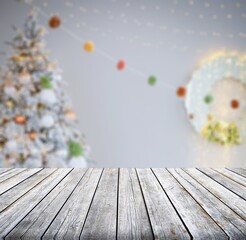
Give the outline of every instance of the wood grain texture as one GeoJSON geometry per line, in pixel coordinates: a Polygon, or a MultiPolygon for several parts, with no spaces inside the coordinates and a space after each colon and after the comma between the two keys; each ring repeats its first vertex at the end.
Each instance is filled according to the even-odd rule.
{"type": "Polygon", "coordinates": [[[233,211],[226,205],[200,184],[189,175],[181,169],[167,169],[175,178],[186,190],[214,220],[224,231],[230,238],[243,239],[246,235],[245,221],[233,211]]]}
{"type": "Polygon", "coordinates": [[[189,230],[193,238],[198,239],[227,239],[227,236],[220,228],[216,223],[188,192],[186,190],[166,169],[153,169],[154,172],[161,185],[168,196],[170,200],[181,217],[189,230]]]}
{"type": "Polygon", "coordinates": [[[246,213],[245,188],[246,184],[245,169],[113,169],[68,169],[42,168],[38,169],[0,169],[0,239],[32,239],[65,239],[69,240],[78,239],[105,240],[117,239],[121,240],[160,239],[234,239],[239,240],[246,239],[246,213]]]}
{"type": "Polygon", "coordinates": [[[202,172],[211,178],[216,181],[220,184],[236,194],[241,197],[245,200],[246,200],[246,187],[240,184],[239,184],[231,179],[221,174],[217,174],[217,172],[211,169],[198,169],[202,172]]]}
{"type": "Polygon", "coordinates": [[[21,236],[21,239],[33,239],[37,238],[40,239],[46,230],[48,225],[50,225],[57,214],[69,197],[83,176],[86,170],[74,169],[55,187],[55,189],[48,194],[32,211],[32,212],[25,217],[7,236],[5,239],[15,239],[21,236]]]}
{"type": "Polygon", "coordinates": [[[117,201],[118,179],[118,169],[104,169],[102,176],[97,189],[85,222],[80,239],[88,240],[89,239],[100,239],[104,240],[109,239],[116,239],[117,210],[117,201]]]}
{"type": "Polygon", "coordinates": [[[98,183],[103,169],[88,169],[88,170],[79,183],[74,191],[58,214],[51,224],[48,228],[42,239],[79,239],[86,218],[98,183]]]}
{"type": "Polygon", "coordinates": [[[240,197],[236,195],[228,189],[223,186],[212,179],[206,175],[196,169],[194,169],[189,168],[183,170],[186,172],[198,182],[205,188],[219,199],[245,220],[246,220],[246,201],[244,200],[240,197]]]}
{"type": "Polygon", "coordinates": [[[41,170],[40,169],[36,169],[32,168],[34,169],[16,169],[16,170],[13,175],[13,173],[11,169],[9,172],[11,171],[11,177],[9,177],[5,179],[0,184],[0,195],[7,191],[18,184],[25,180],[37,172],[41,170]]]}
{"type": "Polygon", "coordinates": [[[246,169],[238,168],[229,168],[229,170],[238,174],[244,177],[246,177],[246,169]]]}
{"type": "Polygon", "coordinates": [[[162,188],[150,169],[137,169],[137,171],[139,178],[144,197],[148,211],[155,239],[190,239],[190,235],[182,222],[173,206],[164,192],[162,188]]]}
{"type": "Polygon", "coordinates": [[[242,186],[246,187],[246,182],[245,177],[242,176],[238,174],[227,169],[212,169],[215,171],[223,175],[224,176],[225,176],[234,181],[237,183],[241,184],[242,186]]]}
{"type": "Polygon", "coordinates": [[[32,175],[24,181],[15,186],[8,191],[4,193],[0,196],[0,212],[1,212],[30,190],[43,180],[49,175],[56,170],[48,168],[46,169],[40,169],[36,171],[33,172],[36,173],[32,175]]]}
{"type": "Polygon", "coordinates": [[[154,238],[153,237],[151,226],[149,220],[147,211],[144,200],[142,194],[140,186],[136,173],[135,169],[120,169],[119,184],[119,192],[118,215],[118,230],[117,235],[119,240],[137,239],[141,240],[142,239],[150,240],[154,238]]]}
{"type": "Polygon", "coordinates": [[[44,181],[31,191],[26,194],[15,202],[8,208],[1,212],[0,217],[0,236],[5,237],[32,209],[43,200],[50,191],[72,170],[70,169],[60,169],[62,170],[57,170],[52,174],[47,177],[44,181]]]}

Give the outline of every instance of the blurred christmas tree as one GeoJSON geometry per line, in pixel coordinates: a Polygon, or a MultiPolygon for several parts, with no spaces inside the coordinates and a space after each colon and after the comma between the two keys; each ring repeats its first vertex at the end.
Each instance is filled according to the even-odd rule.
{"type": "Polygon", "coordinates": [[[15,28],[17,35],[10,44],[14,51],[13,55],[9,59],[5,70],[1,72],[0,101],[0,159],[1,167],[86,167],[87,163],[88,149],[81,134],[76,128],[76,115],[71,109],[71,103],[62,88],[62,83],[59,69],[50,61],[47,53],[43,50],[44,44],[42,38],[45,32],[43,28],[38,26],[35,12],[31,11],[22,30],[15,28]]]}

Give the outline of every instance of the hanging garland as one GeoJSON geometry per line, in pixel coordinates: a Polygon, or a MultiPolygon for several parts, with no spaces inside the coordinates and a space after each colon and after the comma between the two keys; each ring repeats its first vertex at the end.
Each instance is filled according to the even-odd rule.
{"type": "MultiPolygon", "coordinates": [[[[239,81],[246,87],[246,55],[241,55],[235,52],[221,52],[223,53],[218,53],[207,59],[196,69],[191,78],[191,79],[186,88],[185,106],[191,123],[197,132],[209,141],[219,143],[223,145],[228,144],[240,144],[246,137],[246,114],[245,107],[243,112],[235,121],[230,121],[214,117],[211,111],[211,107],[214,103],[216,96],[212,96],[211,93],[215,84],[224,79],[231,78],[239,81]]],[[[235,99],[228,99],[229,104],[221,107],[234,109],[236,112],[240,107],[240,101],[235,95],[235,99]]],[[[183,91],[179,89],[176,91],[178,96],[182,95],[183,91]]],[[[240,100],[245,103],[245,98],[240,100]]]]}

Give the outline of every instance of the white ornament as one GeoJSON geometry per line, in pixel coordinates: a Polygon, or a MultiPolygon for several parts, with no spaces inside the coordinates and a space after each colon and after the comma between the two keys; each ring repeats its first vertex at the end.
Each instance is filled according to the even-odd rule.
{"type": "Polygon", "coordinates": [[[68,165],[68,167],[73,168],[85,168],[87,167],[87,163],[84,157],[80,156],[82,157],[73,157],[69,160],[68,165]]]}
{"type": "Polygon", "coordinates": [[[53,126],[54,125],[54,121],[53,117],[49,115],[46,115],[42,117],[40,121],[40,127],[47,128],[49,128],[53,126]]]}
{"type": "Polygon", "coordinates": [[[20,74],[19,78],[19,82],[24,85],[27,84],[29,84],[31,79],[31,78],[30,74],[20,74]]]}
{"type": "Polygon", "coordinates": [[[6,148],[8,152],[16,152],[17,148],[17,142],[14,140],[9,140],[5,145],[6,148]]]}
{"type": "Polygon", "coordinates": [[[45,89],[41,91],[39,95],[39,98],[42,103],[47,104],[53,104],[57,102],[57,98],[53,90],[47,89],[45,89]]]}
{"type": "Polygon", "coordinates": [[[12,86],[7,86],[3,88],[5,89],[4,90],[5,94],[11,96],[15,95],[16,91],[16,89],[12,86]]]}
{"type": "Polygon", "coordinates": [[[56,155],[59,157],[66,158],[68,157],[68,153],[67,149],[60,149],[56,151],[56,155]]]}

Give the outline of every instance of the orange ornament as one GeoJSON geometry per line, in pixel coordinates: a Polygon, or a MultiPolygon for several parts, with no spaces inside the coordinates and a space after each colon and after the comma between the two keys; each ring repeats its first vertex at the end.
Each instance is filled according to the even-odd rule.
{"type": "Polygon", "coordinates": [[[232,100],[231,101],[231,106],[234,110],[235,109],[239,108],[240,104],[240,102],[238,100],[234,99],[232,100]]]}
{"type": "Polygon", "coordinates": [[[26,117],[22,115],[16,115],[14,119],[14,121],[18,124],[22,125],[26,123],[26,117]]]}
{"type": "Polygon", "coordinates": [[[65,113],[65,114],[67,117],[68,118],[72,120],[75,120],[76,119],[76,115],[75,112],[74,112],[71,110],[67,110],[65,113]]]}
{"type": "Polygon", "coordinates": [[[176,92],[177,96],[180,97],[185,97],[186,93],[186,88],[184,87],[179,87],[176,92]]]}
{"type": "Polygon", "coordinates": [[[54,16],[49,19],[49,24],[50,28],[58,28],[60,26],[61,22],[60,18],[58,16],[54,16]]]}
{"type": "Polygon", "coordinates": [[[36,139],[37,135],[38,134],[34,131],[31,131],[29,134],[30,141],[31,139],[32,141],[36,139]]]}

